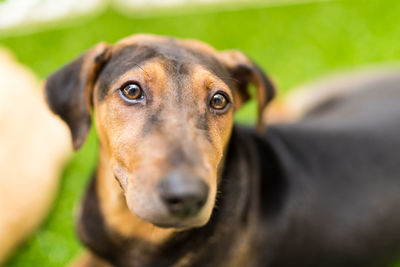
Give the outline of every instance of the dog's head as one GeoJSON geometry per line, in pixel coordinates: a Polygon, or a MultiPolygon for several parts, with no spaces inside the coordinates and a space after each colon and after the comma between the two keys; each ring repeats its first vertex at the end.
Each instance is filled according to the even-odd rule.
{"type": "Polygon", "coordinates": [[[209,46],[198,41],[174,39],[149,35],[136,35],[125,39],[112,46],[101,43],[85,53],[79,58],[50,76],[46,84],[47,99],[51,109],[69,125],[75,150],[82,145],[91,126],[91,109],[93,112],[102,150],[108,159],[109,164],[124,193],[129,209],[139,217],[157,226],[183,228],[197,227],[206,224],[213,210],[221,168],[233,125],[233,114],[250,96],[248,89],[250,83],[255,84],[258,103],[258,126],[261,127],[261,115],[264,108],[274,95],[273,86],[263,72],[243,54],[237,51],[228,51],[218,52],[209,46]]]}

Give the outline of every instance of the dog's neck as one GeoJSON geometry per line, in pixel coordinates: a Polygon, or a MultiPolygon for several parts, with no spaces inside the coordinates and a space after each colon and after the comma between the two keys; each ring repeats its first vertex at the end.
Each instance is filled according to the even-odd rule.
{"type": "Polygon", "coordinates": [[[97,176],[92,182],[85,197],[80,218],[79,235],[83,242],[97,254],[118,266],[225,266],[251,266],[252,259],[256,258],[254,247],[257,247],[255,235],[258,215],[257,199],[258,175],[251,172],[258,169],[256,161],[252,157],[247,145],[242,145],[244,140],[237,140],[238,136],[234,131],[228,152],[220,188],[221,194],[217,200],[216,207],[208,224],[203,227],[179,232],[169,229],[158,228],[132,214],[127,207],[124,196],[108,165],[108,158],[101,151],[97,176]]]}

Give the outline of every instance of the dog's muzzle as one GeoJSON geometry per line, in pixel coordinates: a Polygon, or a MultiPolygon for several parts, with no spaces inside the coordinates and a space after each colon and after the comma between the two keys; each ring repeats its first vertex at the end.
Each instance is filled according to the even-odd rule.
{"type": "Polygon", "coordinates": [[[209,189],[206,183],[198,177],[185,175],[177,173],[172,173],[163,179],[158,186],[159,196],[171,215],[181,218],[185,218],[197,215],[207,201],[209,189]]]}

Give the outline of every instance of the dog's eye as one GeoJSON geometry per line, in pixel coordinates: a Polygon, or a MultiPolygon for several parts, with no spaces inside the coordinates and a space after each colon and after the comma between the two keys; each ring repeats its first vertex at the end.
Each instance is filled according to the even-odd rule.
{"type": "Polygon", "coordinates": [[[222,110],[227,106],[228,102],[228,101],[227,97],[223,94],[218,92],[213,95],[210,101],[210,106],[214,109],[218,110],[222,110]]]}
{"type": "Polygon", "coordinates": [[[129,101],[138,100],[142,99],[143,97],[143,92],[141,88],[138,84],[134,83],[130,83],[122,87],[120,90],[121,93],[124,98],[129,101]]]}

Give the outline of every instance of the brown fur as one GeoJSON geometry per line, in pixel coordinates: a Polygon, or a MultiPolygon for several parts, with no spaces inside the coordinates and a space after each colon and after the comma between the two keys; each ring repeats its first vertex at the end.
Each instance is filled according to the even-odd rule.
{"type": "MultiPolygon", "coordinates": [[[[206,173],[201,175],[206,178],[212,192],[211,197],[215,198],[217,181],[217,168],[230,135],[230,128],[225,129],[221,126],[228,126],[232,124],[233,117],[231,112],[227,116],[211,118],[206,126],[210,129],[211,143],[201,137],[196,123],[196,113],[203,113],[207,108],[202,100],[197,103],[197,107],[191,106],[196,110],[178,114],[175,107],[180,104],[173,100],[178,98],[170,88],[174,87],[173,83],[166,78],[167,76],[161,62],[151,62],[126,73],[115,84],[115,88],[119,88],[130,77],[135,77],[135,80],[139,80],[149,88],[154,88],[151,92],[151,99],[147,105],[151,105],[151,113],[155,113],[158,109],[163,109],[163,128],[152,129],[154,132],[147,134],[146,138],[142,138],[142,132],[148,119],[145,110],[136,110],[133,117],[129,106],[126,110],[121,104],[122,100],[116,93],[107,95],[103,102],[95,102],[96,115],[96,123],[102,148],[110,158],[108,162],[114,167],[113,171],[124,189],[127,190],[126,185],[131,178],[123,178],[125,173],[120,173],[121,168],[127,168],[128,173],[135,173],[139,167],[151,170],[151,176],[156,179],[140,180],[132,179],[132,190],[150,193],[160,181],[165,173],[176,167],[165,159],[168,155],[162,153],[169,153],[169,144],[187,142],[183,145],[190,146],[196,145],[196,147],[187,147],[190,149],[203,151],[199,155],[212,155],[207,164],[210,172],[216,175],[206,173]],[[199,142],[195,145],[189,140],[182,140],[182,132],[166,132],[167,129],[179,129],[186,132],[192,138],[199,138],[199,142]],[[148,151],[149,147],[158,147],[152,152],[148,151]],[[149,159],[142,157],[145,152],[149,159]],[[130,151],[130,147],[135,147],[135,151],[130,151]],[[171,141],[165,143],[166,139],[171,141]],[[209,147],[212,142],[213,147],[209,147]]],[[[207,90],[212,86],[222,88],[227,87],[209,72],[198,67],[190,71],[194,74],[190,83],[195,90],[188,93],[191,98],[181,101],[189,101],[196,105],[195,99],[205,99],[207,90]]],[[[210,216],[213,205],[210,198],[207,210],[210,216]]],[[[175,152],[186,154],[181,157],[188,157],[188,152],[181,151],[175,152]]],[[[207,159],[186,159],[190,161],[198,160],[203,162],[207,159]]],[[[193,171],[203,172],[208,170],[199,170],[193,169],[193,171]]],[[[229,93],[229,89],[225,89],[225,92],[229,93]]]]}
{"type": "MultiPolygon", "coordinates": [[[[273,85],[254,63],[238,51],[218,52],[208,45],[192,40],[184,40],[148,35],[136,35],[122,40],[114,46],[99,44],[79,58],[51,76],[47,83],[48,100],[51,108],[69,124],[76,149],[81,145],[90,126],[90,110],[93,106],[95,123],[100,143],[100,159],[94,185],[96,196],[88,198],[98,202],[93,208],[83,206],[80,220],[92,220],[84,212],[94,213],[93,209],[98,206],[100,214],[94,215],[103,217],[103,226],[96,226],[101,233],[89,233],[94,227],[81,225],[79,231],[85,243],[96,246],[97,253],[106,253],[117,262],[123,258],[108,250],[110,245],[99,245],[106,242],[118,245],[129,240],[138,240],[145,245],[141,248],[152,251],[175,239],[181,231],[201,227],[208,223],[214,208],[223,165],[233,126],[233,113],[249,98],[248,85],[252,82],[256,87],[259,117],[274,94],[273,85]],[[207,186],[207,199],[197,215],[183,218],[172,216],[158,196],[158,187],[167,176],[175,173],[201,181],[207,186]],[[121,97],[120,89],[130,82],[139,83],[145,97],[133,105],[121,97]],[[217,92],[226,96],[228,103],[224,110],[216,110],[210,107],[210,97],[217,92]],[[70,107],[79,108],[72,111],[70,107]]],[[[247,262],[251,255],[246,241],[251,232],[243,231],[243,244],[234,247],[236,262],[247,262]]],[[[198,256],[188,254],[177,261],[175,266],[186,266],[198,256]]],[[[144,255],[133,260],[139,262],[146,260],[144,255]]],[[[136,250],[132,248],[133,253],[147,254],[136,250]]],[[[258,121],[260,131],[262,121],[258,121]]],[[[231,266],[240,266],[232,262],[231,266]]]]}
{"type": "Polygon", "coordinates": [[[166,240],[172,233],[174,229],[166,229],[157,227],[139,218],[128,209],[123,193],[117,180],[115,179],[108,179],[113,176],[112,171],[107,166],[107,157],[102,150],[101,153],[98,171],[98,182],[97,189],[100,199],[100,206],[105,218],[107,225],[121,235],[127,237],[133,237],[143,239],[151,243],[157,244],[166,240]]]}
{"type": "Polygon", "coordinates": [[[257,65],[238,51],[218,52],[198,42],[145,35],[126,38],[115,46],[103,45],[97,46],[50,77],[46,89],[50,105],[69,125],[77,148],[84,139],[92,121],[89,111],[92,107],[100,141],[100,160],[98,169],[87,189],[78,221],[78,234],[82,241],[93,253],[86,261],[86,265],[102,264],[100,258],[115,266],[159,267],[318,266],[331,267],[386,266],[399,255],[399,234],[400,217],[397,212],[399,200],[399,163],[395,153],[399,147],[399,76],[373,79],[352,94],[337,98],[313,109],[300,122],[270,126],[269,131],[262,135],[253,130],[233,126],[233,112],[250,97],[248,84],[255,84],[258,107],[258,131],[262,129],[262,112],[274,94],[273,85],[257,65]],[[134,100],[123,96],[128,83],[134,97],[141,86],[143,94],[134,100]],[[229,105],[222,108],[224,95],[229,105]]]}
{"type": "Polygon", "coordinates": [[[82,255],[78,255],[80,256],[69,264],[67,265],[70,267],[110,267],[111,265],[88,251],[85,251],[82,255]]]}

